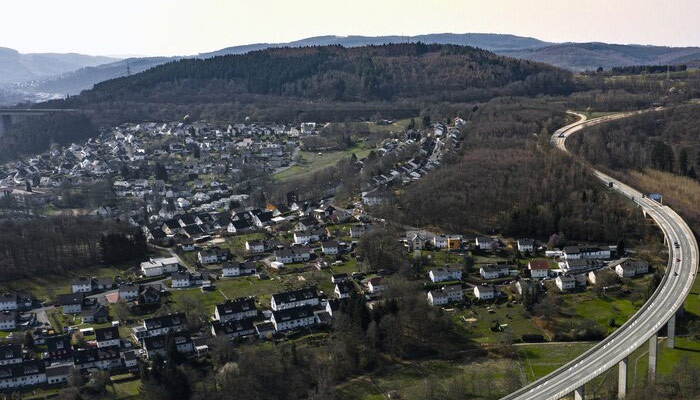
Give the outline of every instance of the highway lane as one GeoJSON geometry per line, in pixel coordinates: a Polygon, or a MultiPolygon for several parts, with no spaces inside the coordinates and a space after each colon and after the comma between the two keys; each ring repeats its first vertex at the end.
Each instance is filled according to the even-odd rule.
{"type": "MultiPolygon", "coordinates": [[[[691,289],[698,267],[698,247],[694,235],[682,218],[671,209],[643,196],[641,192],[595,169],[594,174],[607,185],[612,181],[613,189],[633,200],[656,222],[664,233],[669,250],[669,260],[666,273],[656,291],[643,307],[615,332],[583,354],[550,374],[503,398],[504,400],[547,399],[558,399],[570,393],[617,364],[639,347],[646,345],[648,341],[674,314],[681,306],[691,289]],[[677,249],[673,246],[676,241],[681,246],[677,249]]],[[[568,136],[586,127],[633,115],[639,112],[617,114],[590,120],[578,113],[579,120],[556,131],[552,136],[551,143],[566,152],[565,141],[568,136]]]]}

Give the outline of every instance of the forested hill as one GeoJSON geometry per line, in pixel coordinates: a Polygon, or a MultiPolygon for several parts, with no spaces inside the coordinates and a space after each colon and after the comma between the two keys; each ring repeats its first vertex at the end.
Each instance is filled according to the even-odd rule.
{"type": "Polygon", "coordinates": [[[64,107],[99,110],[102,115],[112,113],[116,120],[163,119],[182,117],[184,112],[195,116],[230,117],[231,108],[216,111],[223,105],[233,105],[238,109],[255,103],[255,109],[281,105],[297,109],[323,107],[331,103],[401,103],[416,106],[437,101],[466,101],[484,99],[499,95],[565,94],[571,90],[571,73],[543,64],[499,56],[487,51],[465,46],[411,43],[349,48],[330,46],[268,49],[240,55],[221,56],[208,59],[186,59],[168,63],[132,76],[114,79],[96,85],[93,89],[66,100],[50,102],[40,107],[64,107]],[[309,100],[320,101],[318,105],[310,105],[309,100]]]}

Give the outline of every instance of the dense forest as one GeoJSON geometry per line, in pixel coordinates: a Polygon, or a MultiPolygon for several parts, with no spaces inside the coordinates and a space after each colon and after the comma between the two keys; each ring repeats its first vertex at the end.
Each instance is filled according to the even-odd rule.
{"type": "Polygon", "coordinates": [[[84,141],[97,135],[97,129],[90,119],[83,113],[66,112],[28,118],[18,123],[0,135],[0,162],[14,159],[20,156],[35,154],[45,151],[53,145],[62,146],[84,141]]]}
{"type": "MultiPolygon", "coordinates": [[[[196,118],[229,118],[246,116],[243,112],[268,119],[277,118],[283,104],[296,115],[309,110],[330,110],[325,103],[316,105],[314,101],[335,102],[334,116],[347,109],[347,116],[354,117],[357,110],[365,110],[368,116],[379,110],[415,109],[417,104],[438,101],[484,100],[497,95],[558,95],[570,93],[573,88],[571,74],[548,65],[498,56],[487,51],[464,46],[413,43],[349,48],[338,46],[269,49],[240,55],[220,56],[205,60],[189,59],[168,63],[132,76],[102,82],[93,88],[69,99],[44,103],[41,107],[74,108],[94,111],[96,120],[110,123],[148,119],[178,119],[187,113],[196,118]],[[366,101],[375,103],[372,108],[367,108],[366,101]]],[[[285,114],[287,120],[295,119],[295,115],[285,114]]]]}
{"type": "Polygon", "coordinates": [[[696,105],[686,105],[643,114],[590,127],[567,140],[567,146],[575,153],[594,164],[609,170],[623,179],[646,192],[662,192],[665,200],[674,206],[687,220],[694,230],[700,230],[700,212],[697,207],[700,196],[700,144],[697,139],[700,135],[700,127],[697,122],[700,118],[700,107],[696,105]]]}
{"type": "Polygon", "coordinates": [[[142,236],[131,236],[133,228],[112,221],[91,217],[53,217],[49,218],[33,218],[29,220],[3,220],[0,224],[0,262],[0,281],[46,273],[58,273],[97,264],[103,261],[114,262],[124,261],[132,257],[143,257],[145,253],[145,241],[142,236]]]}
{"type": "Polygon", "coordinates": [[[549,133],[565,123],[565,114],[539,101],[531,100],[495,99],[470,113],[467,125],[463,129],[465,139],[460,152],[426,177],[396,193],[388,204],[378,210],[381,215],[402,221],[408,225],[433,226],[452,232],[497,232],[516,237],[533,237],[546,240],[553,234],[562,234],[566,239],[615,243],[626,235],[644,237],[648,228],[639,216],[623,204],[621,200],[605,191],[584,165],[575,162],[568,156],[549,147],[549,133]]]}

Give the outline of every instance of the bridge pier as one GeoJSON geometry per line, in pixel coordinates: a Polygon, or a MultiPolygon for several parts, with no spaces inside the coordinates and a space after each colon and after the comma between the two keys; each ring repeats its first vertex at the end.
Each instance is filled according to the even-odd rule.
{"type": "Polygon", "coordinates": [[[585,387],[583,386],[581,386],[574,391],[574,400],[584,400],[585,398],[585,387]]]}
{"type": "Polygon", "coordinates": [[[626,397],[627,377],[627,370],[628,358],[626,357],[620,361],[618,365],[618,399],[623,399],[626,397]]]}
{"type": "Polygon", "coordinates": [[[650,383],[654,382],[655,378],[657,363],[657,359],[658,343],[657,341],[658,335],[656,332],[649,340],[649,349],[648,353],[649,355],[649,359],[648,378],[650,383]]]}
{"type": "Polygon", "coordinates": [[[675,330],[676,314],[674,313],[669,320],[667,324],[667,338],[666,347],[669,348],[673,349],[674,348],[675,340],[675,330]]]}

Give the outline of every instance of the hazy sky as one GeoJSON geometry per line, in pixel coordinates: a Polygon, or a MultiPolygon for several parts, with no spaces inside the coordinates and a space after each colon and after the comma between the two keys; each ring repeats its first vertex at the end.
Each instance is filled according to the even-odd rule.
{"type": "Polygon", "coordinates": [[[236,45],[263,42],[283,42],[318,35],[408,35],[449,32],[460,33],[471,32],[504,33],[535,37],[547,41],[596,41],[683,46],[700,46],[700,0],[676,0],[667,2],[656,0],[587,0],[583,1],[555,0],[303,0],[229,0],[3,0],[1,6],[0,45],[24,52],[77,52],[91,54],[189,55],[236,45]]]}

